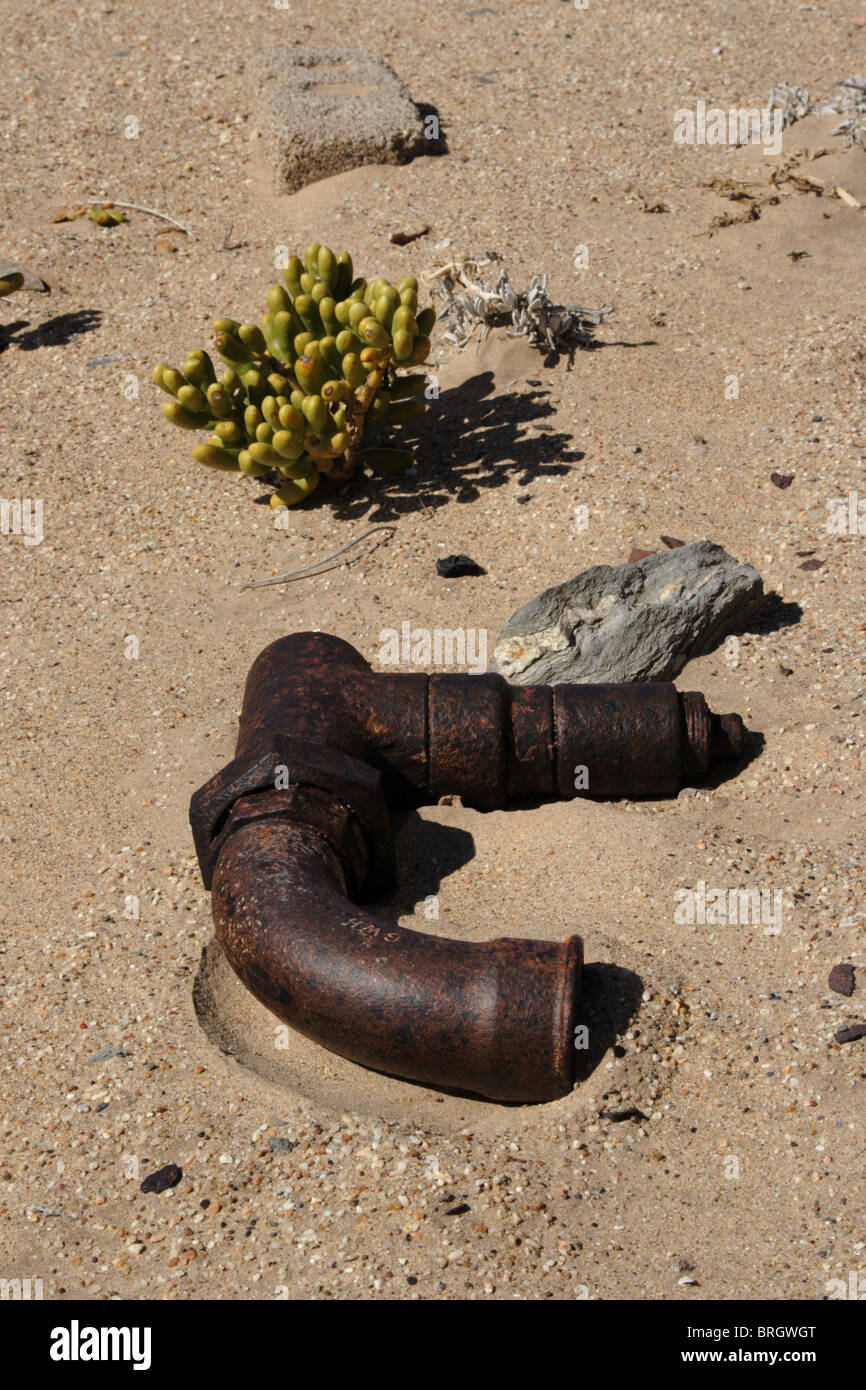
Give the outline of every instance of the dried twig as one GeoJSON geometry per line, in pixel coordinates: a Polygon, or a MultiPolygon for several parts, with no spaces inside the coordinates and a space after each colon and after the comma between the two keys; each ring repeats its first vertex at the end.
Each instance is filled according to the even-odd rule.
{"type": "Polygon", "coordinates": [[[186,234],[193,240],[197,240],[192,231],[169,216],[151,208],[125,202],[120,202],[113,200],[108,200],[114,207],[136,211],[150,215],[162,220],[172,225],[186,234]]]}
{"type": "Polygon", "coordinates": [[[311,564],[269,579],[248,582],[240,586],[242,590],[258,588],[291,582],[303,577],[318,577],[319,573],[324,573],[339,566],[329,564],[374,533],[387,530],[391,535],[397,530],[396,526],[388,524],[372,527],[335,552],[311,564]],[[321,570],[320,567],[327,564],[327,569],[321,570]],[[310,574],[313,570],[318,572],[314,575],[310,574]]]}
{"type": "Polygon", "coordinates": [[[232,229],[232,224],[229,224],[224,236],[222,245],[217,248],[220,252],[229,252],[244,248],[248,244],[243,241],[234,243],[230,243],[230,237],[232,229]]]}

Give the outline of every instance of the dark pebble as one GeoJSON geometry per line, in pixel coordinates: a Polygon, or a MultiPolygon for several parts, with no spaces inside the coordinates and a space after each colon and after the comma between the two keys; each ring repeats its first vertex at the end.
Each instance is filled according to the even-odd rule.
{"type": "Polygon", "coordinates": [[[438,576],[451,578],[456,577],[485,575],[486,571],[468,556],[461,554],[442,557],[436,560],[436,568],[438,576]]]}
{"type": "Polygon", "coordinates": [[[866,1023],[860,1022],[854,1024],[847,1028],[840,1029],[835,1035],[835,1041],[839,1044],[845,1044],[866,1036],[866,1023]]]}
{"type": "Polygon", "coordinates": [[[831,990],[845,996],[851,996],[854,990],[855,978],[853,965],[849,963],[841,963],[834,966],[829,973],[828,984],[831,990]]]}
{"type": "Polygon", "coordinates": [[[774,471],[770,475],[771,482],[777,487],[784,490],[790,486],[794,479],[795,475],[785,475],[774,471]]]}
{"type": "Polygon", "coordinates": [[[600,1116],[612,1122],[617,1123],[633,1119],[644,1121],[648,1117],[636,1107],[630,1107],[626,1109],[618,1111],[602,1111],[600,1116]]]}
{"type": "Polygon", "coordinates": [[[149,1175],[140,1183],[140,1191],[147,1194],[152,1193],[160,1193],[177,1185],[183,1176],[181,1168],[174,1164],[169,1164],[149,1175]]]}
{"type": "Polygon", "coordinates": [[[666,535],[661,535],[660,538],[665,546],[670,549],[683,547],[686,543],[680,539],[666,535]]]}
{"type": "Polygon", "coordinates": [[[270,1137],[268,1140],[268,1146],[271,1150],[282,1153],[290,1153],[294,1147],[294,1143],[286,1138],[280,1137],[270,1137]]]}
{"type": "Polygon", "coordinates": [[[461,1203],[446,1210],[444,1214],[447,1216],[458,1215],[464,1214],[470,1211],[470,1206],[466,1203],[461,1203]]]}
{"type": "Polygon", "coordinates": [[[780,663],[778,668],[781,674],[785,676],[790,676],[793,672],[793,668],[788,668],[781,664],[780,663]]]}
{"type": "Polygon", "coordinates": [[[814,571],[818,570],[824,566],[825,562],[819,559],[811,559],[803,562],[799,567],[801,570],[808,571],[814,571]]]}

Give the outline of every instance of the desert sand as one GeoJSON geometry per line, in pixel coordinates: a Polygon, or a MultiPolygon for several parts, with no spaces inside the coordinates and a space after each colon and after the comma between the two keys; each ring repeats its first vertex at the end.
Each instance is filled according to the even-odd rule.
{"type": "Polygon", "coordinates": [[[785,130],[782,151],[675,144],[674,110],[696,104],[761,106],[774,82],[799,82],[818,95],[865,67],[862,0],[826,8],[785,4],[541,4],[252,7],[190,0],[179,16],[153,5],[28,3],[4,9],[2,252],[50,282],[51,297],[21,293],[1,302],[3,497],[44,500],[44,540],[0,536],[3,686],[1,1276],[42,1278],[46,1299],[827,1299],[834,1280],[865,1279],[862,1105],[866,1041],[836,1044],[835,1031],[864,1018],[864,534],[828,532],[828,503],[866,494],[865,210],[866,198],[866,152],[831,135],[834,117],[810,117],[785,130]],[[412,624],[497,631],[517,605],[591,564],[619,562],[663,536],[713,540],[758,569],[773,600],[745,634],[689,665],[677,680],[764,735],[761,754],[726,782],[671,800],[636,804],[581,801],[484,814],[456,804],[405,817],[393,909],[402,923],[478,941],[497,935],[584,936],[587,1013],[604,1045],[571,1095],[550,1105],[505,1107],[376,1076],[297,1036],[275,1047],[276,1022],[234,979],[218,949],[186,822],[189,795],[231,757],[244,678],[255,654],[281,633],[314,628],[342,635],[375,663],[383,628],[412,624]],[[320,492],[279,529],[252,479],[205,470],[189,458],[190,437],[163,422],[150,369],[209,342],[214,315],[257,316],[281,245],[297,251],[312,239],[351,250],[360,269],[397,279],[459,252],[500,251],[518,284],[543,271],[560,302],[615,306],[591,349],[554,363],[501,331],[462,352],[433,333],[440,394],[420,426],[416,475],[320,492]],[[278,43],[330,44],[335,36],[386,57],[418,100],[438,109],[448,154],[338,174],[288,197],[274,192],[255,114],[255,54],[278,43]],[[784,893],[782,926],[675,922],[676,891],[698,884],[784,893]],[[312,581],[250,591],[239,586],[311,562],[383,520],[397,531],[366,558],[312,581]],[[61,206],[113,198],[167,213],[195,236],[138,211],[116,228],[52,220],[61,206]],[[487,575],[444,581],[434,561],[466,551],[487,575]],[[184,1172],[174,1189],[145,1195],[140,1181],[170,1162],[184,1172]],[[712,180],[751,180],[762,200],[730,200],[712,180]],[[827,988],[836,963],[858,967],[850,999],[827,988]],[[429,236],[399,249],[389,236],[429,224],[429,236]],[[821,180],[823,188],[795,180],[768,183],[780,168],[821,180]]]}

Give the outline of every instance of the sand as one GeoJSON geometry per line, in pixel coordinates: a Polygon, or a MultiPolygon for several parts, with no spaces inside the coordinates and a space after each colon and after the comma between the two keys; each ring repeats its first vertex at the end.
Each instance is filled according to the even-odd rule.
{"type": "Polygon", "coordinates": [[[673,143],[675,108],[762,104],[773,81],[800,81],[817,95],[863,67],[864,10],[710,4],[462,6],[259,8],[248,25],[223,0],[191,0],[178,21],[151,5],[26,5],[4,16],[2,251],[53,285],[51,298],[22,293],[1,302],[3,496],[44,499],[44,541],[0,536],[5,735],[2,811],[2,1149],[0,1163],[0,1276],[43,1278],[45,1297],[101,1299],[825,1299],[832,1281],[863,1270],[863,1041],[836,1045],[834,1031],[866,1016],[863,883],[864,535],[827,533],[828,502],[865,493],[864,213],[832,195],[838,185],[866,204],[866,154],[831,136],[832,118],[809,118],[786,131],[782,154],[673,143]],[[764,734],[762,755],[718,787],[657,804],[572,803],[486,814],[456,805],[425,808],[402,825],[393,908],[402,922],[478,941],[497,934],[584,935],[589,1016],[604,1045],[569,1098],[517,1109],[444,1094],[369,1073],[294,1035],[276,1047],[276,1021],[233,979],[217,949],[186,822],[189,794],[231,757],[244,675],[258,650],[283,632],[313,628],[339,633],[375,662],[382,629],[402,624],[498,629],[517,605],[589,564],[619,562],[665,535],[715,541],[757,568],[778,599],[747,634],[690,665],[677,681],[764,734]],[[279,530],[250,480],[209,472],[189,460],[190,437],[162,422],[150,368],[209,341],[212,317],[258,315],[280,248],[313,240],[351,249],[359,266],[395,279],[452,253],[498,249],[518,283],[543,270],[557,299],[616,310],[571,368],[497,332],[478,353],[433,340],[441,394],[422,423],[418,476],[317,498],[279,530]],[[339,175],[289,197],[273,194],[246,71],[257,49],[281,42],[332,43],[334,33],[388,59],[417,99],[439,109],[449,154],[339,175]],[[677,890],[698,885],[783,893],[782,925],[676,922],[677,890]],[[766,181],[797,150],[800,171],[825,181],[823,196],[784,183],[755,219],[708,232],[715,218],[747,208],[704,186],[716,177],[766,181]],[[396,534],[367,560],[286,589],[238,587],[326,555],[369,525],[396,519],[396,534]],[[139,203],[177,218],[197,239],[140,212],[115,229],[51,220],[60,206],[101,198],[139,203]],[[436,557],[466,551],[488,574],[450,582],[436,577],[436,557]],[[174,1189],[146,1196],[140,1180],[170,1162],[184,1172],[174,1189]],[[859,967],[850,999],[829,991],[826,976],[842,960],[859,967]],[[393,247],[389,235],[428,224],[428,241],[393,247]]]}

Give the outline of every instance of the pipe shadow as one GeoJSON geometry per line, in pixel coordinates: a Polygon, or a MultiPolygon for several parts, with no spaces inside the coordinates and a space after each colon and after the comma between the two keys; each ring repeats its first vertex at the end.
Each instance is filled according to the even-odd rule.
{"type": "Polygon", "coordinates": [[[427,905],[429,899],[435,896],[444,880],[456,873],[475,857],[476,849],[473,835],[459,828],[424,819],[412,808],[392,812],[397,866],[397,881],[388,893],[376,899],[376,906],[399,915],[411,915],[419,905],[427,905]]]}
{"type": "Polygon", "coordinates": [[[701,789],[713,790],[736,778],[758,758],[763,752],[766,740],[762,732],[748,729],[742,754],[736,759],[726,762],[719,762],[713,766],[700,784],[701,789]]]}
{"type": "Polygon", "coordinates": [[[575,1084],[586,1081],[623,1034],[639,1011],[645,985],[642,978],[629,969],[606,963],[596,962],[584,966],[580,998],[577,1016],[575,1084]]]}

